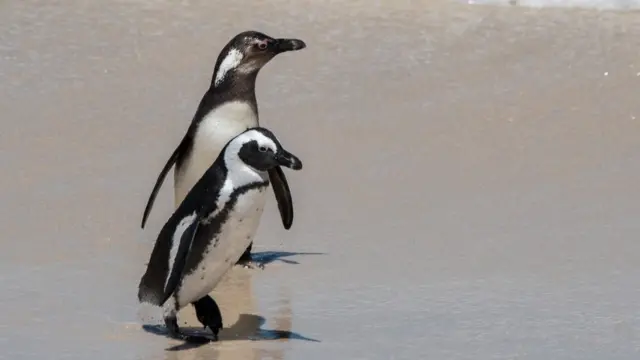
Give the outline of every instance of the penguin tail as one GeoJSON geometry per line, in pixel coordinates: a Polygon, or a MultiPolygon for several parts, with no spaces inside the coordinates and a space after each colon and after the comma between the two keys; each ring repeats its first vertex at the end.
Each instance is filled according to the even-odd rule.
{"type": "Polygon", "coordinates": [[[138,301],[141,303],[148,303],[157,306],[162,306],[164,301],[163,300],[163,291],[158,291],[146,281],[146,277],[143,277],[140,282],[138,289],[138,301]]]}

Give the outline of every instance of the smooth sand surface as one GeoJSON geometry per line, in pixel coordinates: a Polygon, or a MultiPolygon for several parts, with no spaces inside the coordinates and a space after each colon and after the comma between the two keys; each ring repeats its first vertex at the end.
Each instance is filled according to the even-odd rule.
{"type": "MultiPolygon", "coordinates": [[[[121,0],[113,1],[0,1],[1,218],[0,358],[5,359],[220,359],[427,359],[636,360],[640,358],[640,190],[640,13],[492,6],[439,1],[290,1],[250,2],[121,0]],[[288,172],[295,203],[295,223],[289,232],[282,228],[272,196],[254,245],[257,254],[270,261],[263,272],[234,268],[214,294],[223,309],[225,324],[221,343],[185,349],[179,343],[141,328],[161,322],[159,309],[137,304],[136,288],[159,229],[172,211],[172,179],[165,183],[145,231],[138,228],[145,202],[161,167],[183,135],[208,84],[217,54],[230,37],[247,29],[306,40],[307,50],[279,55],[260,74],[257,87],[262,125],[272,128],[286,147],[305,161],[303,172],[288,172]]],[[[192,309],[186,309],[180,319],[195,327],[192,309]]]]}

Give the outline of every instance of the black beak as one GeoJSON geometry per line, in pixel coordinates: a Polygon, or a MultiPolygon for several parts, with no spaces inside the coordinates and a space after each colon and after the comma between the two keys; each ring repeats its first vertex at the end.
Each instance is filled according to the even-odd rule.
{"type": "Polygon", "coordinates": [[[296,39],[286,39],[282,38],[275,40],[275,52],[280,53],[290,51],[295,51],[300,50],[306,47],[306,44],[302,40],[296,39]]]}
{"type": "Polygon", "coordinates": [[[276,159],[279,165],[290,168],[294,170],[298,170],[302,169],[302,162],[297,157],[283,149],[280,149],[276,155],[276,159]]]}

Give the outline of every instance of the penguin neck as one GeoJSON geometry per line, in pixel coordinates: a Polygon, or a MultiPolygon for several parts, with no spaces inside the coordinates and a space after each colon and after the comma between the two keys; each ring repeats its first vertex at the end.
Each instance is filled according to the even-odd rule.
{"type": "Polygon", "coordinates": [[[237,188],[257,183],[263,183],[268,182],[268,177],[267,172],[256,169],[242,161],[235,149],[232,148],[231,151],[225,152],[224,159],[225,166],[228,172],[227,179],[233,188],[237,188]]]}
{"type": "Polygon", "coordinates": [[[249,165],[241,158],[240,154],[244,144],[247,142],[247,133],[244,133],[233,139],[224,147],[222,151],[224,164],[228,172],[228,178],[235,188],[257,182],[264,182],[267,178],[267,172],[259,170],[249,165]]]}
{"type": "Polygon", "coordinates": [[[254,93],[257,76],[260,69],[258,69],[248,72],[242,71],[236,68],[230,69],[223,69],[218,66],[215,70],[211,80],[210,88],[217,92],[228,92],[230,91],[238,93],[254,93]]]}
{"type": "Polygon", "coordinates": [[[237,100],[245,101],[250,104],[257,115],[257,103],[255,89],[258,70],[250,73],[239,74],[234,71],[229,71],[222,80],[217,83],[215,81],[215,74],[212,80],[209,93],[221,103],[228,101],[237,100]]]}

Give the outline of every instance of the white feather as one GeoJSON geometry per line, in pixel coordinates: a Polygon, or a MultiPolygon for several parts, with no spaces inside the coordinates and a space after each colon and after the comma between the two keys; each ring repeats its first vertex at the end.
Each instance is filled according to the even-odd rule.
{"type": "Polygon", "coordinates": [[[236,68],[241,62],[243,58],[243,54],[239,50],[235,49],[231,49],[221,63],[216,74],[214,85],[217,86],[224,80],[229,70],[236,68]]]}
{"type": "MultiPolygon", "coordinates": [[[[212,239],[201,262],[193,272],[185,275],[181,283],[177,307],[181,308],[192,302],[197,300],[211,292],[229,269],[236,263],[253,239],[260,222],[266,199],[266,186],[258,189],[253,189],[239,196],[236,204],[230,213],[227,221],[223,224],[217,237],[218,241],[215,247],[216,240],[212,239]]],[[[225,185],[225,189],[221,195],[228,199],[230,194],[225,185]]],[[[220,208],[225,203],[219,203],[220,208]]]]}
{"type": "MultiPolygon", "coordinates": [[[[278,149],[274,142],[257,131],[252,131],[241,135],[232,140],[229,144],[224,155],[224,162],[228,170],[228,174],[222,187],[220,195],[218,199],[218,208],[203,221],[208,221],[216,216],[219,212],[229,200],[234,190],[243,186],[254,183],[267,181],[268,177],[267,172],[257,170],[249,166],[240,159],[238,154],[243,144],[252,140],[258,141],[258,145],[268,147],[275,151],[278,149]]],[[[257,210],[261,214],[262,208],[257,210]]]]}
{"type": "Polygon", "coordinates": [[[175,299],[172,295],[162,306],[163,310],[163,317],[167,318],[168,317],[174,317],[176,314],[178,310],[177,304],[175,299]]]}
{"type": "Polygon", "coordinates": [[[175,185],[174,194],[176,207],[182,202],[191,189],[213,163],[224,146],[233,138],[248,128],[258,126],[258,118],[249,103],[242,101],[233,101],[221,105],[206,115],[196,130],[191,154],[181,168],[181,172],[176,172],[174,179],[175,185]]]}
{"type": "Polygon", "coordinates": [[[258,131],[249,131],[231,140],[223,156],[228,173],[217,200],[217,210],[204,220],[205,224],[213,219],[226,205],[235,191],[242,186],[257,183],[264,183],[265,185],[248,191],[238,196],[237,200],[221,227],[216,237],[210,241],[203,258],[194,271],[184,276],[181,283],[177,303],[167,305],[164,311],[170,311],[172,307],[178,309],[201,298],[212,291],[223,276],[238,260],[252,241],[259,225],[266,201],[266,194],[268,174],[264,171],[260,171],[244,163],[239,156],[239,151],[245,143],[253,140],[257,141],[259,146],[264,146],[276,151],[278,146],[273,141],[258,131]]]}

